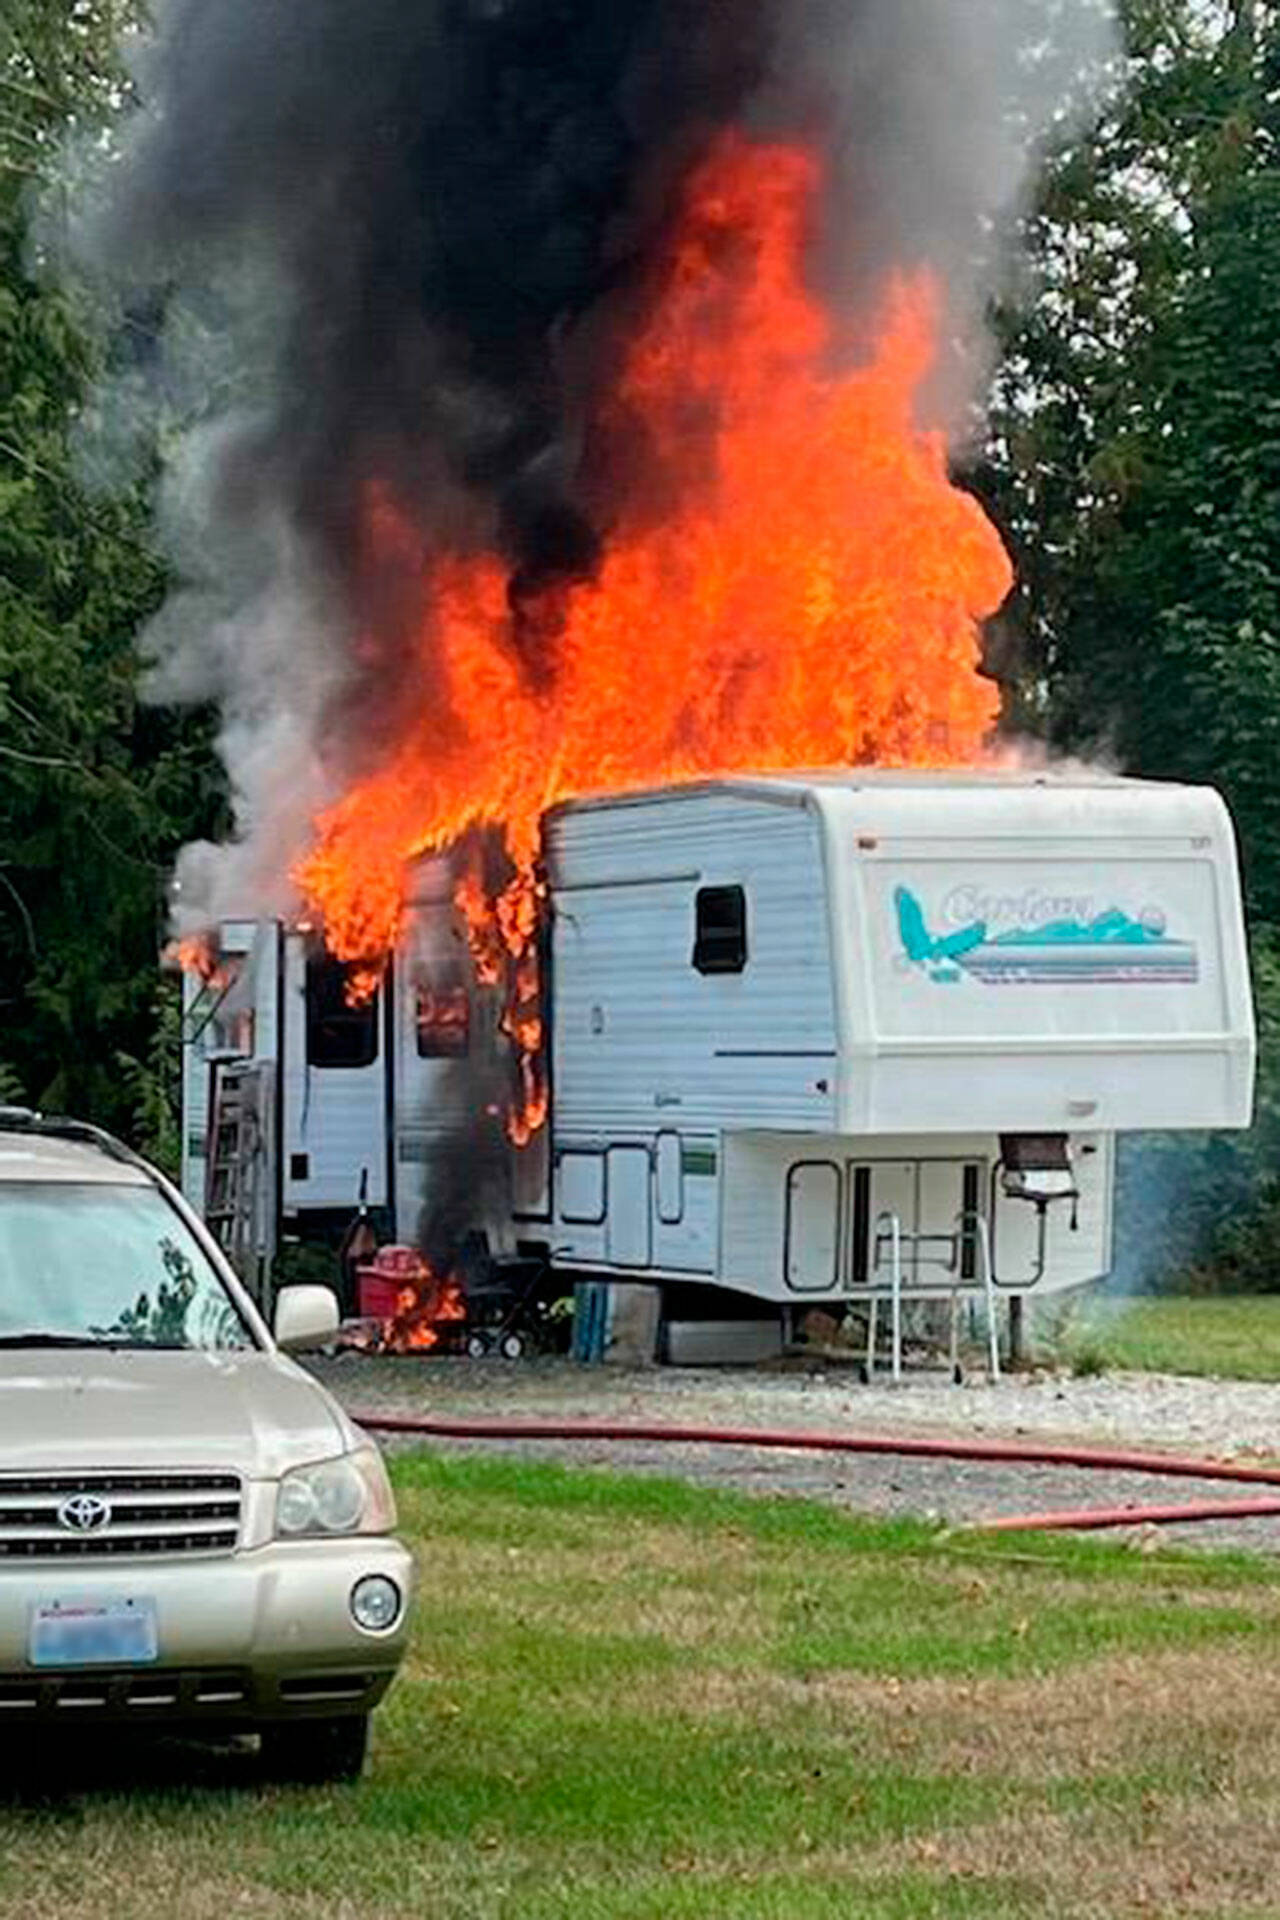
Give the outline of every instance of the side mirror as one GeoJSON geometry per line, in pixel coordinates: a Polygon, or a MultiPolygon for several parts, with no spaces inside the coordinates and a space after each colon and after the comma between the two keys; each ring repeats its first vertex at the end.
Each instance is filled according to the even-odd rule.
{"type": "Polygon", "coordinates": [[[321,1345],[338,1332],[339,1312],[335,1296],[327,1287],[316,1285],[290,1285],[282,1288],[276,1298],[274,1320],[274,1333],[277,1343],[283,1347],[300,1347],[321,1345]]]}

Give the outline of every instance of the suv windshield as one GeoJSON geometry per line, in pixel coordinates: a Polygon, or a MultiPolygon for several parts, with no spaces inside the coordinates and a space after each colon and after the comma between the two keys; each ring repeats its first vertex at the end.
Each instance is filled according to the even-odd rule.
{"type": "Polygon", "coordinates": [[[1,1182],[0,1187],[0,1345],[116,1345],[211,1350],[245,1349],[256,1345],[248,1327],[202,1249],[163,1194],[150,1187],[93,1183],[1,1182]]]}

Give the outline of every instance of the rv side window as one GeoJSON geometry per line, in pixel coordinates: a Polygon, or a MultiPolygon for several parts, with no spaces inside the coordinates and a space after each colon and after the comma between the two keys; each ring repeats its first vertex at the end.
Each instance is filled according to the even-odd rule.
{"type": "Polygon", "coordinates": [[[736,974],[744,971],[747,961],[746,894],[741,886],[701,888],[696,895],[696,936],[692,964],[702,974],[736,974]]]}
{"type": "Polygon", "coordinates": [[[308,957],[306,975],[306,1050],[308,1066],[323,1068],[362,1068],[374,1064],[378,1054],[378,1022],[380,993],[353,1005],[348,998],[349,968],[326,953],[308,957]]]}
{"type": "Polygon", "coordinates": [[[465,1057],[469,1052],[470,1029],[470,1006],[466,983],[456,976],[442,972],[437,977],[421,976],[417,982],[414,1009],[417,1056],[424,1059],[448,1059],[465,1057]]]}

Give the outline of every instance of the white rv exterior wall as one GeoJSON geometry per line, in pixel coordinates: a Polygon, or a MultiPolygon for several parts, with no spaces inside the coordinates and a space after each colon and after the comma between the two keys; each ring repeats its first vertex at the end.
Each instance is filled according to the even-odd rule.
{"type": "Polygon", "coordinates": [[[559,814],[549,823],[547,845],[554,911],[551,986],[553,1049],[554,1248],[565,1265],[710,1278],[718,1268],[720,1138],[727,1123],[808,1131],[832,1124],[836,1085],[835,999],[822,845],[817,816],[801,797],[730,793],[709,789],[559,814]],[[700,974],[693,965],[698,889],[737,884],[746,891],[748,961],[742,974],[700,974]]]}
{"type": "Polygon", "coordinates": [[[1122,781],[864,774],[805,780],[735,781],[569,807],[551,818],[548,834],[554,915],[554,1249],[565,1266],[703,1276],[773,1299],[837,1299],[854,1289],[853,1170],[870,1167],[874,1215],[893,1214],[906,1233],[954,1234],[966,1162],[991,1231],[998,1281],[1048,1291],[1098,1277],[1110,1268],[1115,1132],[1125,1128],[1245,1125],[1252,1103],[1253,1019],[1233,833],[1216,794],[1122,781]],[[1035,1206],[1005,1197],[994,1179],[1001,1133],[1068,1134],[1080,1201],[1050,1206],[1042,1250],[1035,1206]],[[739,884],[748,894],[748,964],[741,976],[700,976],[691,964],[698,887],[739,884]],[[905,889],[918,909],[916,938],[899,907],[905,889]],[[788,1245],[788,1184],[800,1227],[788,1245]]]}
{"type": "MultiPolygon", "coordinates": [[[[1081,1197],[1076,1231],[1067,1204],[1050,1208],[1043,1291],[1101,1275],[1110,1264],[1114,1134],[1127,1128],[1242,1126],[1251,1114],[1254,1023],[1233,837],[1223,804],[1211,793],[1118,781],[853,775],[803,780],[736,780],[564,807],[545,824],[552,904],[550,1135],[516,1163],[528,1193],[502,1221],[477,1216],[499,1239],[545,1238],[561,1267],[709,1279],[773,1299],[843,1298],[857,1284],[851,1201],[854,1168],[873,1167],[874,1212],[896,1212],[906,1232],[954,1230],[963,1166],[973,1166],[992,1227],[998,1279],[1014,1287],[1035,1281],[1037,1221],[1034,1207],[992,1195],[1000,1133],[1068,1134],[1081,1197]],[[698,889],[741,885],[747,898],[747,967],[739,974],[700,974],[693,965],[698,889]],[[800,1224],[788,1246],[788,1181],[800,1224]],[[539,1156],[548,1150],[553,1172],[547,1195],[539,1156]]],[[[391,1035],[369,1070],[306,1070],[300,943],[292,940],[281,1044],[274,969],[254,962],[258,1057],[280,1061],[286,1129],[281,1148],[315,1155],[309,1181],[286,1181],[286,1206],[353,1206],[361,1165],[370,1165],[375,1203],[393,1134],[397,1231],[412,1237],[445,1146],[474,1113],[477,1081],[454,1061],[421,1058],[415,1041],[415,977],[456,959],[459,936],[444,870],[424,865],[404,950],[396,959],[391,1035]]],[[[206,1063],[190,1048],[185,1074],[188,1193],[200,1204],[206,1063]]],[[[491,995],[473,995],[471,1067],[503,1074],[491,995]]],[[[234,931],[242,950],[260,951],[251,925],[234,931]]]]}
{"type": "Polygon", "coordinates": [[[840,1130],[867,1134],[969,1131],[1126,1130],[1239,1127],[1251,1120],[1255,1044],[1250,980],[1233,832],[1222,800],[1212,791],[1129,781],[870,776],[814,784],[825,828],[841,1012],[840,1130]],[[937,957],[913,960],[905,943],[898,900],[904,893],[914,902],[937,957]],[[1124,922],[1128,937],[1087,940],[1082,929],[1107,918],[1124,922]]]}
{"type": "Polygon", "coordinates": [[[864,1135],[1236,1127],[1251,1119],[1255,1043],[1249,971],[1233,833],[1222,800],[1210,791],[1127,781],[874,774],[727,782],[565,808],[549,821],[548,842],[555,915],[554,1006],[556,1131],[652,1135],[656,1115],[689,1128],[793,1127],[864,1135]],[[689,964],[697,887],[737,883],[747,890],[753,950],[742,976],[701,978],[689,964]],[[908,951],[899,902],[906,895],[917,913],[927,956],[908,951]],[[1119,920],[1120,937],[1086,931],[1119,920]]]}
{"type": "Polygon", "coordinates": [[[1038,1218],[1032,1205],[998,1196],[992,1208],[992,1172],[999,1159],[999,1141],[992,1136],[886,1136],[870,1141],[834,1134],[801,1138],[741,1132],[725,1138],[722,1193],[722,1232],[717,1276],[723,1284],[766,1298],[801,1304],[843,1298],[855,1301],[866,1280],[885,1286],[889,1270],[888,1242],[877,1245],[876,1221],[892,1213],[903,1235],[903,1269],[909,1287],[946,1292],[951,1282],[950,1247],[944,1243],[959,1231],[963,1166],[976,1166],[978,1203],[991,1228],[994,1274],[998,1283],[1018,1290],[1033,1284],[1037,1292],[1051,1292],[1103,1276],[1110,1267],[1113,1184],[1112,1142],[1103,1136],[1081,1136],[1069,1142],[1080,1197],[1077,1210],[1059,1201],[1047,1211],[1045,1272],[1039,1276],[1038,1218]],[[791,1272],[787,1191],[792,1170],[823,1169],[830,1183],[812,1182],[813,1222],[823,1221],[832,1254],[833,1283],[823,1287],[816,1265],[808,1276],[791,1272]],[[859,1167],[870,1169],[870,1195],[862,1264],[855,1261],[853,1181],[859,1167]],[[928,1246],[914,1244],[916,1234],[932,1237],[928,1246]]]}
{"type": "Polygon", "coordinates": [[[557,1147],[653,1138],[664,1127],[687,1136],[726,1126],[829,1127],[835,1115],[837,1037],[828,908],[819,820],[801,795],[781,799],[701,788],[635,803],[567,810],[550,820],[547,840],[554,909],[552,980],[554,1125],[557,1147]],[[748,964],[741,975],[701,975],[692,964],[698,889],[742,884],[748,899],[748,964]]]}

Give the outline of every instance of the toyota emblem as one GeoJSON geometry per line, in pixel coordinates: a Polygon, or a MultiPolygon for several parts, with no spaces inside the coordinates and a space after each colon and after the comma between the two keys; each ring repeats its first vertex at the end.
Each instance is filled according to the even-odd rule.
{"type": "Polygon", "coordinates": [[[112,1516],[111,1505],[97,1495],[82,1493],[67,1498],[58,1508],[57,1519],[60,1526],[75,1533],[86,1534],[100,1531],[109,1524],[112,1516]]]}

